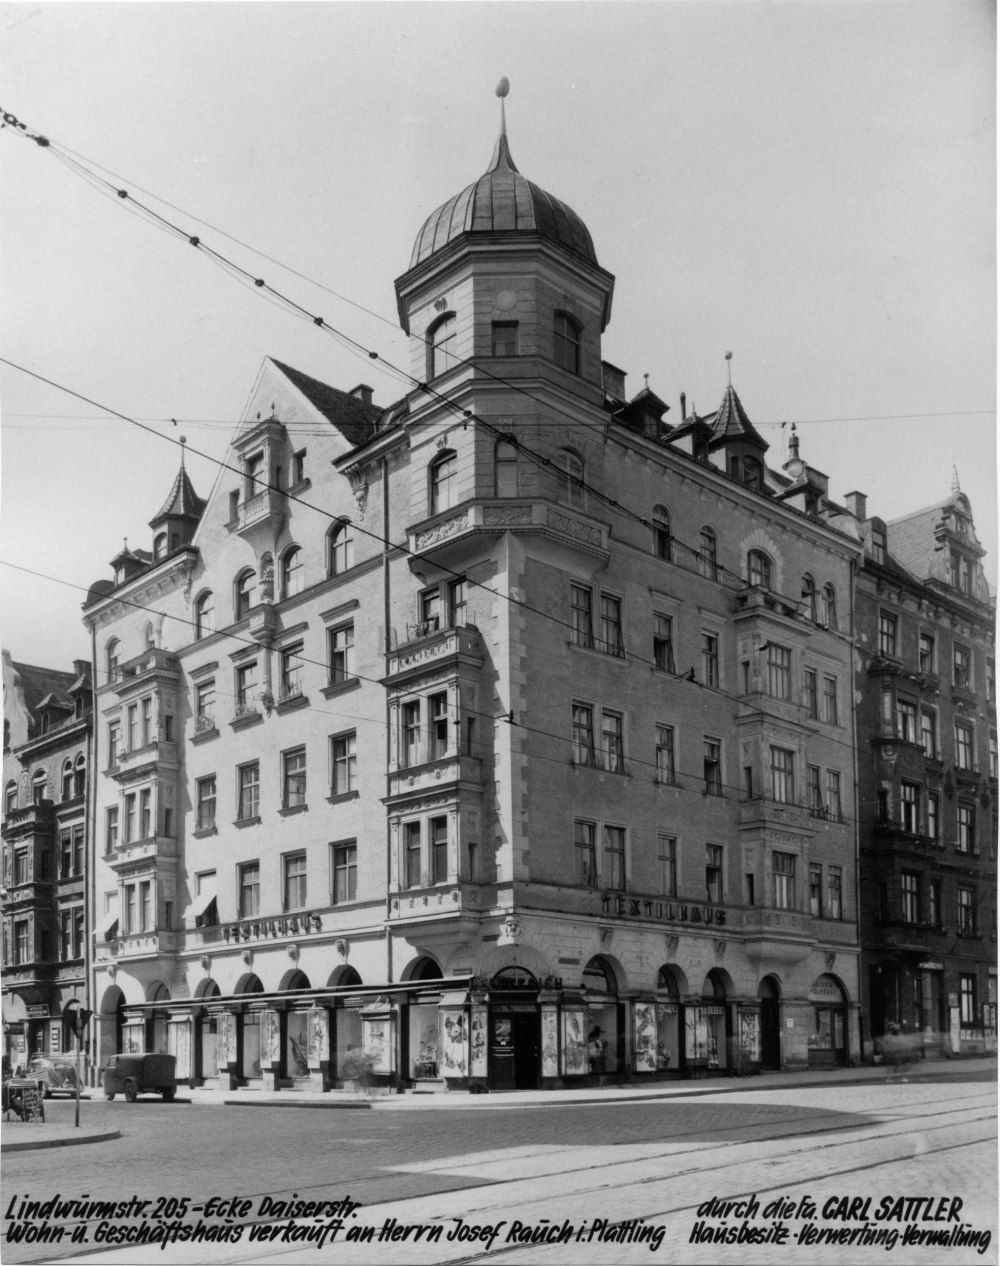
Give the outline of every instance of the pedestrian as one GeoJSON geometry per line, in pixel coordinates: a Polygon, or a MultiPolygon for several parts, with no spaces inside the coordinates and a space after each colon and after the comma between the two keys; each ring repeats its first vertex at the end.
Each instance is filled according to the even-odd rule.
{"type": "Polygon", "coordinates": [[[603,1075],[605,1068],[605,1060],[606,1044],[602,1039],[603,1030],[598,1026],[594,1026],[590,1031],[588,1038],[588,1059],[591,1073],[598,1076],[603,1075]]]}

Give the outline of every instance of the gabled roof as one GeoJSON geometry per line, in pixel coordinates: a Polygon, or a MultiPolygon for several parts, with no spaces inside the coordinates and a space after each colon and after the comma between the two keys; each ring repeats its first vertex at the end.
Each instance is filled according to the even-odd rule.
{"type": "Polygon", "coordinates": [[[719,409],[712,420],[712,443],[713,447],[725,442],[742,439],[766,451],[769,446],[752,425],[734,388],[728,384],[719,409]]]}
{"type": "Polygon", "coordinates": [[[19,677],[26,707],[31,716],[35,716],[41,704],[48,700],[49,696],[55,696],[58,701],[58,706],[72,710],[74,705],[69,693],[75,681],[75,673],[56,670],[12,661],[12,667],[19,677]]]}
{"type": "Polygon", "coordinates": [[[167,498],[163,506],[156,516],[150,520],[150,527],[154,528],[166,518],[182,518],[197,522],[200,518],[206,503],[197,496],[186,470],[182,464],[167,498]]]}
{"type": "Polygon", "coordinates": [[[374,434],[383,413],[381,408],[319,381],[279,361],[271,359],[273,363],[328,421],[355,447],[367,442],[374,434]]]}
{"type": "MultiPolygon", "coordinates": [[[[932,573],[934,560],[939,550],[935,534],[945,515],[956,508],[962,516],[969,516],[970,510],[967,499],[959,492],[953,490],[951,495],[942,501],[891,521],[887,522],[888,549],[895,559],[911,574],[924,580],[932,573]]],[[[973,534],[970,544],[975,544],[975,538],[973,534]]]]}

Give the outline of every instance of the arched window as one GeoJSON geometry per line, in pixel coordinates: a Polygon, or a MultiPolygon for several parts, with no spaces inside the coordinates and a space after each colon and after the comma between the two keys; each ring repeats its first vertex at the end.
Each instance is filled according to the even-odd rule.
{"type": "Polygon", "coordinates": [[[144,649],[148,650],[155,648],[155,634],[153,621],[149,621],[145,624],[143,637],[144,649]]]}
{"type": "Polygon", "coordinates": [[[46,774],[44,770],[38,770],[34,775],[32,781],[32,804],[37,805],[41,803],[45,798],[46,786],[46,774]]]}
{"type": "Polygon", "coordinates": [[[554,319],[554,358],[557,365],[571,373],[578,375],[580,370],[581,326],[566,313],[556,312],[554,319]]]}
{"type": "Polygon", "coordinates": [[[107,643],[106,650],[106,664],[108,681],[112,682],[117,680],[119,675],[119,670],[118,666],[119,658],[120,643],[118,639],[113,638],[107,643]]]}
{"type": "Polygon", "coordinates": [[[761,550],[750,550],[747,557],[747,567],[748,581],[750,585],[767,588],[771,587],[772,566],[771,559],[761,550]]]}
{"type": "Polygon", "coordinates": [[[518,450],[516,444],[509,440],[501,440],[496,444],[495,455],[495,496],[500,497],[516,497],[518,493],[518,450]]]}
{"type": "Polygon", "coordinates": [[[302,550],[296,547],[287,551],[282,560],[282,596],[286,598],[302,592],[304,583],[304,568],[302,550]]]}
{"type": "Polygon", "coordinates": [[[211,591],[204,591],[197,599],[195,605],[195,633],[196,639],[200,640],[208,636],[215,631],[214,596],[211,591]]]}
{"type": "Polygon", "coordinates": [[[672,561],[672,536],[669,512],[663,505],[655,505],[652,514],[653,548],[655,556],[668,561],[672,561]]]}
{"type": "Polygon", "coordinates": [[[248,616],[256,595],[257,579],[256,572],[252,569],[247,569],[238,575],[235,583],[234,620],[242,620],[248,616]]]}
{"type": "Polygon", "coordinates": [[[818,596],[816,584],[813,576],[807,573],[803,576],[801,597],[806,609],[806,615],[809,620],[816,622],[818,614],[818,596]]]}
{"type": "Polygon", "coordinates": [[[154,561],[158,561],[164,558],[167,553],[167,532],[156,534],[153,544],[153,555],[154,561]]]}
{"type": "Polygon", "coordinates": [[[4,795],[4,817],[7,818],[17,809],[18,791],[16,781],[12,780],[6,784],[4,795]]]}
{"type": "Polygon", "coordinates": [[[824,620],[828,628],[837,628],[837,609],[836,592],[832,583],[827,583],[823,589],[824,620]]]}
{"type": "Polygon", "coordinates": [[[456,321],[455,313],[446,313],[429,328],[428,335],[428,378],[432,379],[452,368],[457,362],[455,355],[456,321]]]}
{"type": "Polygon", "coordinates": [[[329,544],[328,571],[331,576],[342,574],[354,565],[354,546],[353,533],[350,523],[344,520],[334,526],[331,530],[328,537],[329,544]]]}
{"type": "Polygon", "coordinates": [[[455,504],[456,492],[457,459],[454,452],[445,452],[434,460],[430,468],[430,511],[432,515],[451,508],[455,504]]]}
{"type": "Polygon", "coordinates": [[[85,790],[86,772],[86,763],[84,755],[82,753],[77,756],[74,768],[74,795],[78,797],[84,795],[85,790]]]}
{"type": "Polygon", "coordinates": [[[718,558],[718,541],[715,531],[709,527],[702,527],[700,534],[699,567],[701,574],[712,580],[717,580],[719,571],[718,558]]]}
{"type": "Polygon", "coordinates": [[[68,758],[63,762],[62,773],[62,784],[61,797],[64,801],[73,798],[73,770],[72,761],[68,758]]]}
{"type": "Polygon", "coordinates": [[[569,449],[561,449],[556,456],[557,478],[557,499],[575,509],[584,509],[584,491],[582,486],[584,475],[584,466],[582,460],[577,453],[569,449]]]}

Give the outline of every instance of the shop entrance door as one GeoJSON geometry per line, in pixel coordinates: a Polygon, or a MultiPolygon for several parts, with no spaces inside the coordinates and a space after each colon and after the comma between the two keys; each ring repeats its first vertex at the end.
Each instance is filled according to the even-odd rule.
{"type": "Polygon", "coordinates": [[[500,1090],[537,1088],[539,1084],[540,1056],[540,1020],[537,1010],[533,1007],[515,1010],[509,1009],[493,1011],[490,1024],[491,1089],[500,1090]]]}

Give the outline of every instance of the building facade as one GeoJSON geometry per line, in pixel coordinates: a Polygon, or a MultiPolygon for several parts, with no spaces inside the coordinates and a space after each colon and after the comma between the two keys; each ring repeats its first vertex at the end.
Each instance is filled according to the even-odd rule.
{"type": "Polygon", "coordinates": [[[396,291],[414,389],[385,408],[363,384],[346,393],[267,359],[212,491],[203,505],[182,470],[153,526],[153,549],[115,558],[115,580],[93,586],[84,613],[98,650],[94,990],[101,1050],[160,1048],[177,1054],[179,1075],[196,1083],[335,1086],[350,1076],[360,1050],[389,1083],[498,1088],[565,1085],[586,1077],[661,1077],[852,1062],[860,1056],[851,581],[861,550],[856,516],[829,500],[825,477],[793,454],[777,471],[731,384],[714,414],[664,420],[669,407],[647,387],[629,400],[623,373],[600,356],[614,289],[580,217],[518,173],[503,131],[487,172],[426,220],[396,291]]]}
{"type": "Polygon", "coordinates": [[[15,1067],[36,1053],[59,1053],[64,1043],[62,1016],[66,1002],[85,1000],[87,972],[87,917],[85,895],[88,840],[87,817],[92,713],[90,664],[78,659],[70,673],[14,662],[6,650],[3,654],[4,724],[3,777],[3,955],[2,978],[4,1053],[15,1067]]]}
{"type": "Polygon", "coordinates": [[[857,666],[861,916],[865,1050],[877,1051],[889,1033],[904,1035],[918,1049],[956,1054],[996,1050],[996,918],[997,742],[994,604],[985,580],[971,506],[956,482],[945,501],[889,523],[866,515],[863,497],[857,506],[866,546],[857,586],[858,650],[857,666]]]}

